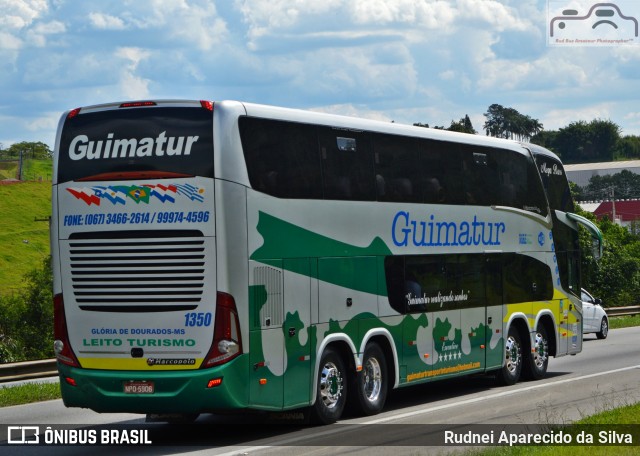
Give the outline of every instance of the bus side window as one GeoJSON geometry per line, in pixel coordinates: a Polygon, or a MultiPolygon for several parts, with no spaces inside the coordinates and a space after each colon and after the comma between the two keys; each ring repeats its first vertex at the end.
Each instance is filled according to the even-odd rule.
{"type": "Polygon", "coordinates": [[[462,158],[460,149],[458,144],[450,143],[446,143],[439,141],[427,141],[424,168],[426,175],[436,177],[441,188],[440,197],[442,203],[458,205],[466,203],[462,181],[462,158]]]}
{"type": "Polygon", "coordinates": [[[273,196],[284,198],[301,198],[318,199],[322,197],[320,182],[321,178],[316,132],[314,127],[303,124],[248,117],[241,117],[239,122],[242,145],[251,185],[254,189],[273,196]]]}
{"type": "Polygon", "coordinates": [[[318,127],[318,133],[321,161],[322,165],[323,193],[325,199],[371,201],[375,200],[376,182],[373,164],[373,157],[367,135],[361,132],[347,131],[325,127],[318,127]]]}
{"type": "Polygon", "coordinates": [[[387,256],[384,260],[384,265],[387,291],[389,302],[392,308],[401,314],[405,314],[407,311],[407,303],[405,289],[405,265],[404,256],[387,256]]]}
{"type": "Polygon", "coordinates": [[[378,201],[399,202],[422,202],[421,185],[424,178],[421,165],[422,157],[421,142],[414,138],[383,134],[373,134],[372,139],[375,161],[376,175],[380,177],[380,182],[384,182],[384,188],[378,187],[377,197],[378,201]]]}
{"type": "MultiPolygon", "coordinates": [[[[553,285],[551,272],[549,266],[543,262],[526,255],[510,253],[504,255],[504,266],[503,270],[504,286],[504,303],[513,303],[546,300],[551,300],[553,297],[553,285]]],[[[559,255],[558,260],[562,258],[559,255]]]]}
{"type": "Polygon", "coordinates": [[[499,190],[498,187],[498,173],[496,159],[493,153],[492,149],[465,145],[461,145],[462,153],[462,183],[464,187],[466,204],[489,206],[497,203],[499,190]]]}

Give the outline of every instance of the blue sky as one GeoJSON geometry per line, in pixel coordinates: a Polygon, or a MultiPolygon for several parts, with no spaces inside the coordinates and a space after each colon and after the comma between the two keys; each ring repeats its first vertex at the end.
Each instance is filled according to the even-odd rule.
{"type": "MultiPolygon", "coordinates": [[[[576,120],[609,119],[621,126],[623,134],[640,134],[640,44],[601,47],[547,46],[547,0],[175,0],[0,0],[0,143],[4,148],[17,141],[43,141],[53,148],[59,116],[67,109],[110,101],[169,98],[249,101],[399,122],[448,126],[468,113],[476,130],[482,131],[488,105],[498,103],[540,120],[546,130],[561,128],[576,120]]],[[[566,0],[567,5],[585,0],[566,0]]]]}

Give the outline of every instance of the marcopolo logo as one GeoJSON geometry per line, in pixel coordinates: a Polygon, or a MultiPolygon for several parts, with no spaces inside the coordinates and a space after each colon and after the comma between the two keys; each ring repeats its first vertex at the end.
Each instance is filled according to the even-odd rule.
{"type": "Polygon", "coordinates": [[[614,2],[595,2],[591,0],[548,0],[547,21],[547,33],[548,45],[555,46],[618,46],[640,44],[639,31],[640,3],[636,0],[618,0],[614,2]]]}

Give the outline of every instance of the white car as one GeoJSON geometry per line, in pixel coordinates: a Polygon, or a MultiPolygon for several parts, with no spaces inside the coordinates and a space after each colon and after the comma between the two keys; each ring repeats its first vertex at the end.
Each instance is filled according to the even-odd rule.
{"type": "Polygon", "coordinates": [[[583,334],[595,333],[598,339],[604,339],[607,337],[609,329],[609,324],[608,317],[602,306],[602,301],[598,298],[594,298],[590,293],[583,289],[581,291],[581,298],[583,305],[583,334]]]}

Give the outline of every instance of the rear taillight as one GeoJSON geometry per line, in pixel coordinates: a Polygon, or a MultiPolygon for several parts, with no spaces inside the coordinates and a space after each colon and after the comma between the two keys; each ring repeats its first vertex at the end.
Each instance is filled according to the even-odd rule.
{"type": "Polygon", "coordinates": [[[138,101],[134,102],[128,102],[122,103],[118,106],[121,108],[144,107],[155,106],[158,104],[156,102],[152,101],[138,101]]]}
{"type": "Polygon", "coordinates": [[[216,313],[214,327],[214,336],[212,345],[201,367],[208,368],[225,363],[233,359],[242,354],[242,345],[238,315],[234,298],[230,294],[218,292],[216,303],[216,313]]]}
{"type": "Polygon", "coordinates": [[[67,117],[67,119],[71,119],[77,116],[80,112],[81,108],[76,108],[68,112],[67,117]]]}
{"type": "Polygon", "coordinates": [[[213,111],[213,102],[206,100],[201,100],[200,103],[203,108],[209,110],[209,111],[213,111]]]}
{"type": "Polygon", "coordinates": [[[55,355],[58,361],[67,365],[75,367],[79,367],[79,363],[70,345],[69,341],[64,308],[63,294],[58,294],[53,297],[54,311],[54,349],[55,355]]]}

